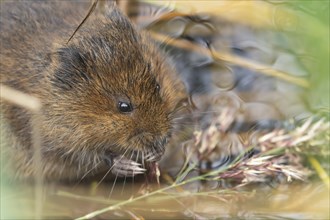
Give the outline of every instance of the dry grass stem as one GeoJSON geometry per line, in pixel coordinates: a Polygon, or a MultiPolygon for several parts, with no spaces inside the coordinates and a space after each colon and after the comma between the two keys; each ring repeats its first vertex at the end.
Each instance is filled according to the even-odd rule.
{"type": "Polygon", "coordinates": [[[228,0],[222,1],[198,1],[193,3],[190,1],[171,1],[170,4],[161,1],[143,0],[145,2],[174,9],[182,13],[191,15],[198,14],[210,14],[232,22],[260,28],[270,28],[278,30],[295,30],[299,24],[298,16],[293,11],[283,7],[274,7],[274,5],[268,2],[258,1],[232,1],[228,0]],[[253,11],[258,11],[258,13],[250,13],[253,11]]]}
{"type": "Polygon", "coordinates": [[[271,67],[248,60],[235,55],[223,52],[219,52],[205,48],[194,43],[190,42],[186,40],[176,39],[168,36],[153,32],[150,32],[150,35],[157,41],[173,46],[190,51],[193,51],[207,56],[211,56],[215,59],[221,61],[247,68],[269,76],[275,77],[280,79],[291,83],[305,88],[309,88],[310,86],[309,82],[303,78],[296,77],[285,72],[276,70],[271,68],[271,67]]]}
{"type": "Polygon", "coordinates": [[[40,100],[32,96],[27,94],[11,88],[5,85],[1,84],[0,85],[0,95],[1,99],[8,101],[12,103],[20,106],[29,110],[33,111],[37,111],[41,108],[41,104],[40,100]]]}
{"type": "Polygon", "coordinates": [[[33,145],[34,152],[33,157],[33,161],[35,168],[36,172],[35,185],[35,218],[40,219],[42,215],[43,199],[43,180],[41,164],[42,159],[41,152],[41,139],[40,137],[41,115],[40,111],[41,107],[41,101],[38,99],[32,96],[9,87],[1,84],[0,91],[0,97],[4,100],[12,103],[22,107],[32,112],[31,128],[32,128],[31,137],[33,145]]]}
{"type": "MultiPolygon", "coordinates": [[[[226,148],[233,147],[240,149],[245,149],[245,155],[230,164],[223,172],[215,173],[212,175],[220,179],[234,179],[239,183],[246,184],[256,182],[269,182],[269,178],[274,179],[282,175],[286,177],[289,183],[294,179],[305,181],[311,173],[308,169],[304,168],[301,162],[301,157],[297,150],[309,145],[313,141],[323,137],[323,135],[329,133],[329,122],[322,118],[316,121],[312,118],[308,118],[301,126],[295,126],[295,129],[274,129],[273,131],[265,133],[261,131],[255,131],[248,137],[249,141],[245,142],[240,139],[235,139],[235,142],[227,142],[225,141],[234,134],[228,135],[227,130],[235,120],[235,114],[230,113],[225,107],[213,119],[210,125],[204,130],[195,131],[194,137],[190,142],[189,148],[198,153],[195,158],[199,158],[197,163],[202,163],[199,161],[205,159],[209,160],[211,155],[217,155],[221,152],[227,152],[226,148]],[[248,158],[248,153],[250,148],[260,149],[261,152],[248,158]],[[286,151],[286,149],[292,149],[292,151],[286,151]]],[[[314,166],[322,179],[328,184],[328,176],[320,168],[322,166],[314,166]]],[[[317,151],[325,147],[323,142],[315,142],[319,144],[314,146],[314,150],[317,151]]]]}

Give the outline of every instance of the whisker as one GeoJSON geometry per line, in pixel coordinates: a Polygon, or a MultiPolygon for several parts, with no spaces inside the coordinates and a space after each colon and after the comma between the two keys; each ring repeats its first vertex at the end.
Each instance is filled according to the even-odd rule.
{"type": "MultiPolygon", "coordinates": [[[[123,193],[125,186],[127,178],[127,176],[125,176],[124,178],[123,187],[122,185],[121,195],[123,195],[123,193]]],[[[129,159],[130,160],[132,160],[133,154],[134,156],[134,152],[133,150],[129,159]]]]}
{"type": "MultiPolygon", "coordinates": [[[[137,151],[137,154],[135,162],[138,163],[139,159],[139,155],[140,151],[137,151]]],[[[133,171],[133,177],[134,175],[134,169],[133,171]]]]}
{"type": "MultiPolygon", "coordinates": [[[[117,182],[118,176],[119,174],[117,173],[113,183],[112,186],[111,190],[108,197],[109,198],[111,197],[116,183],[117,182]]],[[[125,154],[128,153],[129,148],[128,150],[127,148],[121,157],[118,161],[120,161],[123,157],[124,159],[125,154]]],[[[125,178],[124,185],[126,181],[126,175],[125,178]]],[[[121,193],[122,194],[123,192],[123,188],[121,193]]]]}
{"type": "Polygon", "coordinates": [[[96,189],[98,187],[107,176],[110,172],[112,168],[113,167],[109,168],[109,169],[98,183],[97,182],[96,189]]]}
{"type": "Polygon", "coordinates": [[[118,173],[117,173],[113,183],[112,186],[111,190],[108,197],[109,199],[111,197],[116,183],[118,177],[118,173]]]}
{"type": "MultiPolygon", "coordinates": [[[[134,179],[135,181],[134,177],[135,179],[134,171],[133,169],[132,182],[132,188],[131,189],[133,193],[134,189],[134,179]]],[[[134,153],[134,151],[132,151],[132,156],[134,153]]],[[[138,156],[137,157],[138,159],[138,156]]],[[[137,162],[137,161],[136,160],[136,162],[137,162]]]]}
{"type": "MultiPolygon", "coordinates": [[[[143,152],[142,150],[142,167],[146,169],[147,169],[145,165],[145,150],[143,152]]],[[[146,180],[148,179],[147,176],[147,172],[146,173],[145,171],[144,176],[146,180]]],[[[149,149],[146,150],[147,152],[147,154],[149,149]]]]}
{"type": "Polygon", "coordinates": [[[145,168],[145,155],[143,150],[142,153],[142,167],[145,168]]]}
{"type": "Polygon", "coordinates": [[[98,183],[96,186],[97,187],[100,185],[107,176],[109,173],[118,162],[123,158],[126,153],[127,153],[128,149],[127,149],[120,158],[121,159],[117,160],[118,161],[113,163],[113,164],[106,173],[103,177],[98,183]]]}
{"type": "Polygon", "coordinates": [[[76,184],[76,186],[91,172],[93,170],[102,162],[100,160],[97,164],[96,162],[96,165],[86,172],[76,184]]]}

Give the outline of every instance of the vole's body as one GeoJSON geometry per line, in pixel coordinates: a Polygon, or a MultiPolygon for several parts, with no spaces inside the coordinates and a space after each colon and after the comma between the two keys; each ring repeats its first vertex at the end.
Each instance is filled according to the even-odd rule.
{"type": "MultiPolygon", "coordinates": [[[[94,12],[87,21],[67,45],[67,41],[86,13],[90,3],[62,1],[57,2],[1,1],[0,38],[0,61],[1,83],[36,97],[42,101],[41,139],[42,143],[42,167],[45,178],[49,180],[73,180],[97,173],[107,171],[111,168],[122,175],[133,175],[141,171],[135,161],[139,163],[143,160],[153,161],[158,160],[162,153],[172,127],[172,113],[182,94],[182,86],[170,65],[157,50],[143,33],[138,33],[126,18],[108,1],[104,8],[104,14],[99,11],[94,12]],[[104,163],[109,160],[110,164],[104,163]]],[[[2,135],[6,140],[2,151],[9,163],[3,169],[7,167],[19,178],[33,178],[36,172],[32,162],[33,151],[31,137],[31,112],[7,102],[1,101],[2,120],[6,124],[2,129],[2,135]]]]}

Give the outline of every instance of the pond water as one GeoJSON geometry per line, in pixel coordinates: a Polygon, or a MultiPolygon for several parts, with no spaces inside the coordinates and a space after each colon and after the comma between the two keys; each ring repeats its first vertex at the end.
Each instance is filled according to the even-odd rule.
{"type": "MultiPolygon", "coordinates": [[[[129,203],[129,199],[134,199],[146,194],[145,187],[140,184],[134,183],[134,187],[131,183],[122,184],[118,183],[110,195],[113,183],[105,183],[95,188],[94,184],[73,186],[63,185],[51,185],[44,188],[44,194],[41,203],[43,211],[38,214],[43,219],[70,219],[84,216],[89,213],[123,202],[128,203],[106,212],[93,218],[94,219],[207,219],[307,219],[329,219],[329,189],[322,184],[299,184],[283,185],[272,189],[259,186],[247,189],[238,189],[226,190],[222,189],[197,192],[185,191],[178,187],[166,192],[161,192],[129,203]]],[[[2,219],[29,219],[36,218],[35,196],[33,187],[15,185],[10,188],[2,188],[2,219]]],[[[153,186],[156,191],[159,186],[153,186]]]]}

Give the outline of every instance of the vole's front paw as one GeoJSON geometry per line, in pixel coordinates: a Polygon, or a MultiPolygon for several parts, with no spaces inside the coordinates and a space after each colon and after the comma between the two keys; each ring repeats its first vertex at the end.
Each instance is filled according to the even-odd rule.
{"type": "Polygon", "coordinates": [[[111,172],[115,175],[119,175],[117,176],[123,177],[125,176],[130,177],[134,176],[138,174],[142,174],[147,170],[143,168],[142,169],[142,165],[134,161],[133,161],[121,156],[118,156],[113,158],[111,172]]]}
{"type": "Polygon", "coordinates": [[[145,161],[150,162],[155,162],[160,160],[164,153],[164,151],[158,151],[160,152],[154,151],[149,151],[151,152],[147,152],[147,154],[145,156],[145,161]]]}

